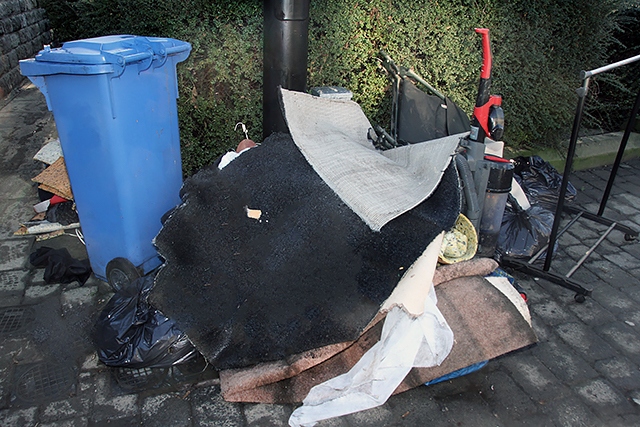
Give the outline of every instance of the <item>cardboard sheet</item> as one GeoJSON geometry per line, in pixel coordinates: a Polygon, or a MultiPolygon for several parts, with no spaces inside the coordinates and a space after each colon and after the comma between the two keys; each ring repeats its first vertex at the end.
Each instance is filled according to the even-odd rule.
{"type": "Polygon", "coordinates": [[[35,182],[40,183],[39,188],[52,193],[69,200],[73,200],[73,196],[64,158],[60,156],[57,160],[38,175],[32,179],[35,182]]]}

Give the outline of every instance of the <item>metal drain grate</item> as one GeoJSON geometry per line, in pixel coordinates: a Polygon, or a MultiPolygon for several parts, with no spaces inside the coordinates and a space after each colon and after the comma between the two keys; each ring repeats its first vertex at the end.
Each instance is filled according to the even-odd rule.
{"type": "Polygon", "coordinates": [[[167,376],[168,368],[143,368],[137,369],[120,367],[115,369],[114,374],[117,382],[122,389],[130,391],[135,390],[139,390],[151,388],[158,386],[167,376]]]}
{"type": "Polygon", "coordinates": [[[18,377],[16,388],[16,396],[21,399],[28,402],[37,402],[52,399],[73,393],[74,377],[73,369],[67,367],[57,366],[45,363],[34,365],[30,367],[18,377]]]}
{"type": "Polygon", "coordinates": [[[35,313],[31,307],[13,307],[0,310],[0,334],[7,334],[19,331],[35,319],[35,313]]]}

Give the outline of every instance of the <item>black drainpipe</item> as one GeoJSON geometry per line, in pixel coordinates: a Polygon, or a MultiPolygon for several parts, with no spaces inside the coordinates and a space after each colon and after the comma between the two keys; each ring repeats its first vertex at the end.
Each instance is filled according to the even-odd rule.
{"type": "Polygon", "coordinates": [[[306,92],[308,36],[309,12],[310,0],[264,0],[264,38],[263,61],[263,138],[267,137],[273,132],[289,132],[281,111],[277,90],[278,86],[288,89],[302,92],[306,92]]]}

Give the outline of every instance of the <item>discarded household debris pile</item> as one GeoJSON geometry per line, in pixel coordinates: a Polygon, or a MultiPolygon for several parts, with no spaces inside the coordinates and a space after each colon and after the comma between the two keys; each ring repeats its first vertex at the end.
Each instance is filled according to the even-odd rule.
{"type": "Polygon", "coordinates": [[[80,228],[78,216],[73,201],[73,196],[59,140],[55,139],[46,143],[34,156],[34,160],[41,161],[47,165],[46,169],[31,180],[38,183],[38,193],[42,201],[34,206],[35,215],[31,220],[23,224],[14,234],[18,236],[29,235],[36,235],[37,240],[43,240],[64,234],[66,230],[71,230],[80,228]]]}
{"type": "MultiPolygon", "coordinates": [[[[104,73],[95,77],[96,91],[106,79],[114,84],[110,108],[99,111],[124,133],[137,110],[135,101],[157,93],[170,100],[163,113],[142,117],[152,134],[166,139],[153,146],[159,157],[150,159],[147,133],[141,138],[107,139],[98,122],[87,129],[119,159],[114,165],[106,164],[100,151],[86,150],[80,138],[68,158],[94,273],[118,290],[101,315],[97,325],[100,360],[111,366],[138,368],[186,365],[197,356],[196,348],[219,371],[225,399],[255,402],[304,402],[290,418],[290,425],[303,425],[380,405],[391,395],[476,365],[536,342],[525,301],[492,259],[474,258],[478,243],[473,223],[461,217],[461,187],[458,170],[458,149],[467,134],[465,116],[457,109],[442,122],[447,130],[429,141],[377,150],[369,122],[356,102],[279,90],[290,135],[273,134],[259,146],[251,145],[188,178],[180,191],[179,148],[177,132],[158,132],[155,126],[177,128],[174,100],[177,93],[164,94],[165,82],[175,80],[175,64],[189,56],[189,44],[169,39],[153,40],[128,36],[111,36],[66,45],[67,62],[94,68],[94,59],[110,61],[123,51],[132,64],[143,57],[166,77],[143,80],[148,68],[121,69],[117,80],[104,73]],[[93,196],[97,194],[118,194],[110,204],[93,196]],[[151,246],[162,214],[182,202],[162,219],[162,228],[151,246]],[[140,180],[137,171],[143,159],[148,178],[140,180]],[[138,95],[124,103],[117,100],[120,92],[138,95]],[[86,215],[83,199],[100,218],[86,215]],[[76,185],[89,175],[96,186],[76,185]],[[166,261],[156,276],[159,255],[166,261]],[[112,49],[112,55],[103,55],[103,45],[112,49]],[[172,67],[161,67],[169,54],[172,67]],[[140,211],[151,215],[140,221],[140,211]],[[128,153],[144,153],[141,159],[128,153]]],[[[495,96],[476,108],[486,114],[482,131],[475,129],[476,146],[471,171],[487,178],[484,135],[501,135],[500,118],[489,111],[500,104],[495,96]],[[495,126],[484,130],[493,117],[495,126]]],[[[37,78],[55,76],[60,56],[47,49],[38,60],[22,64],[37,78]]],[[[69,104],[61,110],[70,117],[77,113],[69,104]]],[[[89,100],[86,109],[102,103],[89,100]]],[[[46,86],[61,83],[52,77],[46,86]]],[[[486,196],[484,186],[476,193],[486,196]]]]}
{"type": "MultiPolygon", "coordinates": [[[[35,236],[37,241],[48,240],[66,234],[68,230],[73,230],[72,235],[82,240],[79,221],[59,140],[54,139],[47,142],[34,156],[34,160],[45,163],[47,167],[31,180],[38,184],[38,195],[42,201],[33,206],[35,213],[31,219],[21,225],[14,235],[19,236],[35,236]]],[[[56,249],[44,246],[39,248],[30,255],[30,262],[35,268],[45,268],[43,277],[45,284],[60,283],[65,284],[77,281],[82,285],[86,282],[91,274],[91,268],[88,260],[78,260],[73,258],[66,249],[56,249]]]]}
{"type": "Polygon", "coordinates": [[[501,139],[504,129],[504,114],[501,106],[502,96],[490,94],[492,58],[488,28],[477,28],[475,32],[482,36],[483,63],[476,102],[471,121],[467,117],[465,112],[411,69],[397,65],[384,51],[380,52],[381,68],[385,70],[392,83],[392,99],[390,132],[388,133],[378,125],[374,126],[371,137],[376,147],[382,149],[430,141],[436,138],[464,133],[454,157],[464,198],[462,212],[478,232],[478,255],[488,257],[495,255],[502,217],[508,194],[519,185],[512,180],[513,166],[509,160],[503,158],[503,143],[501,139]]]}
{"type": "Polygon", "coordinates": [[[481,257],[458,262],[474,250],[475,230],[459,224],[460,200],[460,186],[453,158],[461,135],[381,151],[366,137],[371,126],[356,102],[324,98],[282,90],[280,94],[291,136],[277,133],[223,165],[214,164],[185,181],[182,192],[183,203],[168,217],[156,239],[157,250],[166,260],[148,300],[175,322],[220,374],[223,397],[231,401],[260,402],[305,402],[292,416],[290,425],[304,425],[383,404],[389,396],[536,342],[525,301],[506,277],[487,277],[498,268],[496,261],[481,257]],[[440,256],[453,263],[436,268],[440,256]],[[450,233],[442,252],[445,231],[450,233]]]}

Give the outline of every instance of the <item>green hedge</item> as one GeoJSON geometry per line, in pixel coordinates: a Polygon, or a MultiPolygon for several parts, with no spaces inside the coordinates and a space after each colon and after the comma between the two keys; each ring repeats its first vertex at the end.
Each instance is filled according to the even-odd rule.
{"type": "MultiPolygon", "coordinates": [[[[388,79],[379,66],[376,54],[384,48],[399,65],[409,66],[471,114],[475,100],[481,62],[480,37],[473,32],[474,27],[490,27],[494,57],[492,93],[502,94],[506,118],[505,142],[512,147],[551,145],[565,137],[570,127],[575,107],[579,71],[605,65],[613,47],[622,48],[614,37],[626,34],[618,25],[620,10],[637,9],[637,3],[608,0],[421,1],[417,0],[312,0],[310,14],[308,86],[337,85],[349,88],[371,121],[388,127],[390,104],[388,79]]],[[[260,141],[262,133],[262,2],[256,0],[222,1],[199,0],[40,0],[50,16],[56,42],[108,34],[124,33],[173,37],[193,43],[190,59],[178,66],[180,91],[179,110],[184,172],[189,175],[238,143],[243,134],[233,131],[238,120],[248,124],[250,137],[260,141]]],[[[612,123],[609,102],[596,99],[587,118],[612,123]]],[[[628,91],[624,78],[613,76],[605,83],[622,95],[628,91]]],[[[635,20],[626,22],[636,31],[635,20]]]]}

